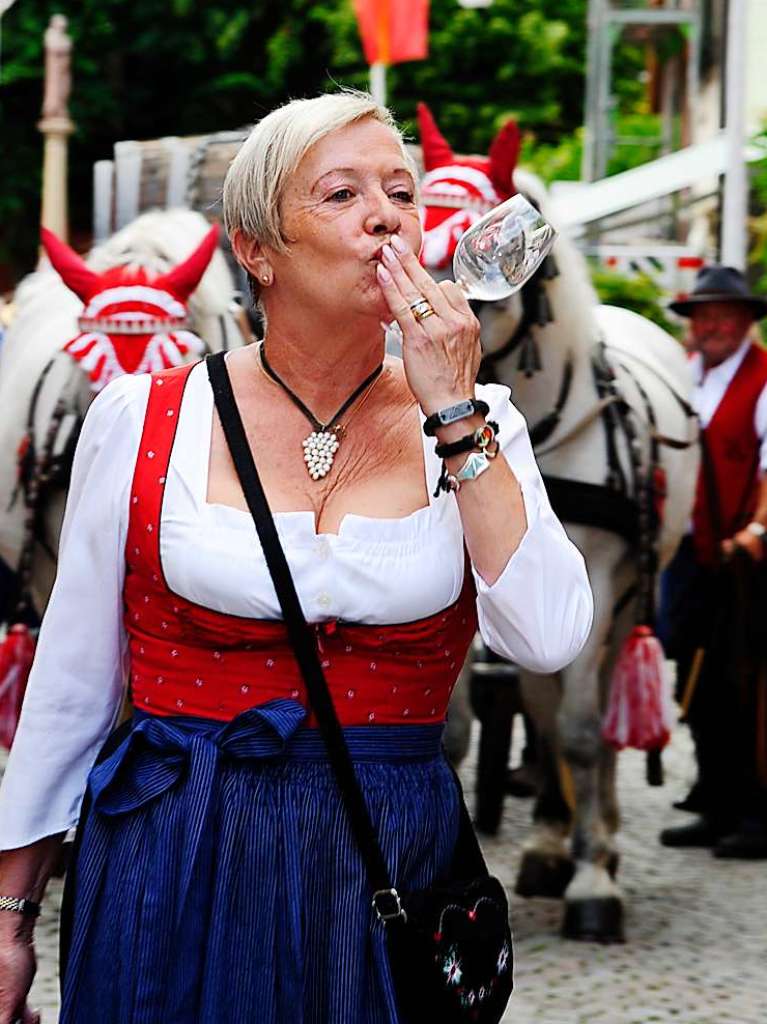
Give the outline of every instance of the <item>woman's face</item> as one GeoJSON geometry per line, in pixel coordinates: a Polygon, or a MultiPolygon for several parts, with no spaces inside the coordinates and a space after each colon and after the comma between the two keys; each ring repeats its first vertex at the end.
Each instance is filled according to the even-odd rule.
{"type": "Polygon", "coordinates": [[[264,291],[267,305],[282,299],[305,304],[307,308],[345,315],[351,313],[388,321],[391,317],[376,277],[376,267],[383,246],[396,232],[418,253],[421,242],[421,225],[415,201],[415,184],[391,129],[371,117],[327,135],[307,152],[287,186],[282,201],[282,230],[291,251],[287,254],[267,252],[274,272],[274,285],[264,291]]]}

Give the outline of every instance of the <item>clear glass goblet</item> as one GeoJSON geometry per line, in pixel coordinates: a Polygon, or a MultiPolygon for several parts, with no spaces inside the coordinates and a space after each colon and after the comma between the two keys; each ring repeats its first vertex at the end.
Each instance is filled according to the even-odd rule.
{"type": "Polygon", "coordinates": [[[459,240],[453,257],[453,276],[469,300],[494,301],[512,296],[529,280],[550,250],[556,238],[556,232],[535,207],[522,194],[516,194],[487,213],[463,234],[459,240]]]}
{"type": "MultiPolygon", "coordinates": [[[[488,212],[462,235],[457,244],[453,260],[453,277],[469,300],[495,301],[509,297],[521,289],[534,273],[553,246],[557,233],[536,208],[522,194],[516,194],[488,212]]],[[[402,332],[396,320],[384,326],[390,351],[397,352],[402,339],[402,332]]]]}

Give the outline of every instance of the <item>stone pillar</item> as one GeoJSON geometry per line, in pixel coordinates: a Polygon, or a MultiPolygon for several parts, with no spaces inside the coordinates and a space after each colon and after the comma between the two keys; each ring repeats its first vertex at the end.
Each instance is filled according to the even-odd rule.
{"type": "Polygon", "coordinates": [[[41,225],[53,231],[65,241],[68,235],[68,215],[67,192],[68,181],[67,164],[68,136],[74,131],[74,126],[69,117],[68,102],[71,89],[71,58],[72,42],[66,31],[67,19],[63,15],[55,14],[51,18],[44,37],[45,55],[45,87],[41,120],[37,125],[44,137],[43,181],[41,215],[41,225]]]}

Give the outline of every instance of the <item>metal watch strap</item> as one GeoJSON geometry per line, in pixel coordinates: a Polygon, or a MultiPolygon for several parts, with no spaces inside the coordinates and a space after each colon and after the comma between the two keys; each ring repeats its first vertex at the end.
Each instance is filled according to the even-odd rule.
{"type": "Polygon", "coordinates": [[[479,414],[485,417],[489,414],[489,405],[482,400],[471,398],[440,410],[427,417],[423,425],[424,434],[430,437],[434,436],[439,428],[479,414]]]}
{"type": "Polygon", "coordinates": [[[0,911],[9,911],[21,914],[25,916],[35,918],[39,916],[41,909],[40,904],[28,899],[22,898],[4,896],[0,896],[0,911]]]}

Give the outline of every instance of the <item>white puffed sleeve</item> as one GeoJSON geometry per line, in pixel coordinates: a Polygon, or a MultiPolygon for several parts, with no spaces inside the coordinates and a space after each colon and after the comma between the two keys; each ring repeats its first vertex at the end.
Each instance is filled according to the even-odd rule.
{"type": "Polygon", "coordinates": [[[489,417],[499,423],[501,450],[521,485],[527,520],[527,531],[498,579],[490,586],[474,571],[480,632],[486,644],[496,653],[531,671],[545,673],[558,671],[573,660],[583,648],[590,632],[593,615],[593,599],[582,555],[567,537],[561,524],[552,511],[533,452],[524,418],[511,402],[509,388],[499,385],[487,385],[477,388],[477,395],[490,405],[489,417]]]}
{"type": "Polygon", "coordinates": [[[123,623],[124,550],[127,530],[130,489],[151,380],[149,376],[121,377],[106,387],[89,408],[77,446],[60,543],[57,576],[41,628],[20,722],[0,790],[0,849],[13,849],[68,829],[77,822],[88,773],[119,713],[124,689],[123,665],[127,647],[123,623]]]}

